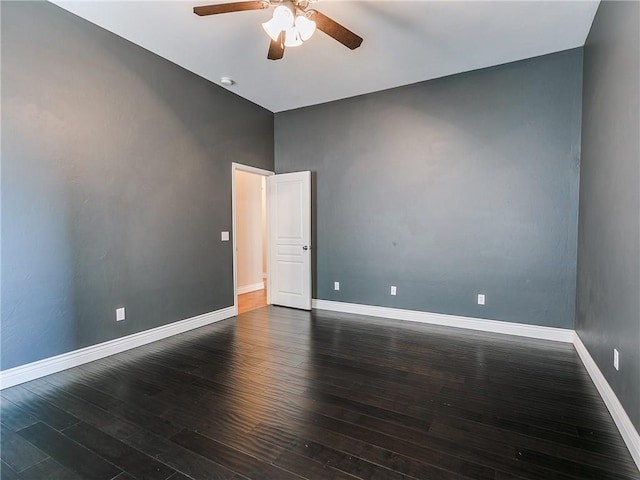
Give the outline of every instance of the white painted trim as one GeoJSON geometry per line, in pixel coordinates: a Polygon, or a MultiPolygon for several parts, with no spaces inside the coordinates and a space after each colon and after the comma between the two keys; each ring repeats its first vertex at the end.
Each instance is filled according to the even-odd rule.
{"type": "MultiPolygon", "coordinates": [[[[574,330],[520,324],[475,318],[349,303],[312,299],[312,308],[431,324],[556,341],[567,343],[572,343],[610,413],[635,462],[640,470],[640,436],[617,397],[596,364],[578,335],[574,330]]],[[[226,308],[91,346],[0,372],[0,390],[93,361],[232,317],[237,315],[237,305],[226,308]]]]}
{"type": "Polygon", "coordinates": [[[549,340],[567,343],[573,343],[574,331],[569,329],[531,325],[443,314],[376,306],[313,299],[312,308],[379,317],[460,328],[549,340]]]}
{"type": "MultiPolygon", "coordinates": [[[[238,304],[238,296],[240,293],[237,283],[237,244],[236,213],[236,171],[242,171],[267,177],[275,174],[275,172],[262,169],[234,162],[232,162],[232,236],[233,275],[234,297],[234,307],[237,312],[238,304]]],[[[269,295],[270,289],[267,289],[267,303],[270,304],[270,299],[269,295]]],[[[267,218],[267,239],[269,234],[269,223],[267,218]]],[[[269,246],[267,241],[267,254],[268,256],[269,246]]],[[[268,217],[268,207],[267,209],[267,215],[268,217]]]]}
{"type": "Polygon", "coordinates": [[[640,471],[640,435],[634,426],[616,395],[603,375],[580,338],[575,332],[574,347],[608,409],[612,417],[636,464],[640,471]]]}
{"type": "Polygon", "coordinates": [[[267,221],[267,270],[269,274],[269,282],[267,286],[268,303],[274,302],[279,305],[308,311],[312,309],[312,296],[313,266],[311,250],[312,246],[312,171],[305,170],[278,174],[266,179],[268,216],[267,221]],[[295,201],[291,201],[285,193],[282,197],[279,185],[296,185],[295,201]],[[293,263],[300,268],[298,280],[288,269],[279,270],[279,264],[293,263]],[[288,257],[280,252],[279,244],[282,239],[281,247],[287,249],[298,248],[298,254],[293,254],[288,257]],[[281,287],[289,282],[297,283],[300,291],[296,292],[281,287]],[[287,232],[291,229],[300,233],[298,237],[290,236],[287,232]],[[281,226],[285,231],[280,231],[281,226]]]}
{"type": "Polygon", "coordinates": [[[312,308],[348,313],[431,324],[527,337],[568,343],[572,343],[610,413],[635,462],[640,470],[640,435],[634,426],[620,402],[579,337],[574,330],[540,326],[535,326],[476,318],[417,311],[313,299],[312,308]]]}
{"type": "Polygon", "coordinates": [[[238,286],[237,290],[238,294],[239,295],[248,293],[264,289],[264,283],[262,282],[258,282],[256,283],[242,286],[238,286]]]}
{"type": "Polygon", "coordinates": [[[246,172],[251,173],[262,176],[270,176],[276,174],[272,171],[266,170],[259,168],[255,167],[234,162],[232,162],[232,168],[235,170],[240,170],[246,172]]]}
{"type": "Polygon", "coordinates": [[[6,370],[0,372],[0,390],[96,360],[153,342],[238,315],[237,308],[233,306],[226,308],[130,335],[34,362],[6,370]]]}

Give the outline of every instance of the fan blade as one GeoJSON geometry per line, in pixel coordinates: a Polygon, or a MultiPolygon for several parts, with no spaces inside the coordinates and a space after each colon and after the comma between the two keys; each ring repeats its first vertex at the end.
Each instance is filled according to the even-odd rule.
{"type": "Polygon", "coordinates": [[[285,46],[284,48],[284,38],[285,32],[280,32],[279,36],[277,41],[271,40],[268,52],[267,58],[271,60],[278,60],[283,58],[285,46]]]}
{"type": "Polygon", "coordinates": [[[362,38],[338,23],[329,17],[315,10],[309,10],[312,13],[311,18],[316,24],[317,28],[352,50],[356,49],[362,44],[363,40],[362,38]]]}
{"type": "Polygon", "coordinates": [[[241,2],[234,2],[228,3],[194,7],[193,12],[200,16],[204,16],[218,14],[235,12],[240,11],[255,10],[267,8],[270,4],[266,1],[245,1],[241,2]]]}

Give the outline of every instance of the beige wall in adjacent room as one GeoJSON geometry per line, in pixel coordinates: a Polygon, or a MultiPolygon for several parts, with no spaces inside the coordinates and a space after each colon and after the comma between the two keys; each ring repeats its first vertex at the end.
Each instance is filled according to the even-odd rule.
{"type": "Polygon", "coordinates": [[[263,195],[262,176],[242,171],[236,171],[236,213],[237,255],[238,293],[246,293],[246,289],[255,290],[257,286],[262,285],[263,263],[263,209],[262,205],[263,195]]]}

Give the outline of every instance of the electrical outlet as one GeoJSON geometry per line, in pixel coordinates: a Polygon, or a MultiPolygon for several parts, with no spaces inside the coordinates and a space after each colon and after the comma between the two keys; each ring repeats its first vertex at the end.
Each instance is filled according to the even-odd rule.
{"type": "Polygon", "coordinates": [[[390,289],[390,295],[395,296],[397,293],[397,287],[395,286],[391,286],[390,289]]]}
{"type": "Polygon", "coordinates": [[[339,291],[340,289],[340,282],[336,282],[338,281],[334,282],[334,289],[335,291],[339,291]]]}
{"type": "Polygon", "coordinates": [[[123,307],[121,307],[116,309],[116,321],[121,321],[125,320],[125,308],[123,307]]]}
{"type": "Polygon", "coordinates": [[[613,353],[613,363],[614,367],[618,372],[619,368],[619,354],[618,350],[614,348],[613,353]]]}
{"type": "Polygon", "coordinates": [[[483,294],[478,294],[477,299],[478,306],[479,305],[485,305],[485,295],[483,294]]]}
{"type": "Polygon", "coordinates": [[[221,232],[221,241],[229,241],[229,233],[228,231],[225,231],[221,232]]]}

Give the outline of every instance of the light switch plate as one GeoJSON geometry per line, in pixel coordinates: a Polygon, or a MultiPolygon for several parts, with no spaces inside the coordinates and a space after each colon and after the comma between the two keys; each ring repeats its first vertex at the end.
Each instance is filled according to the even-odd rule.
{"type": "Polygon", "coordinates": [[[228,231],[225,231],[221,232],[221,241],[229,241],[229,233],[228,231]]]}

